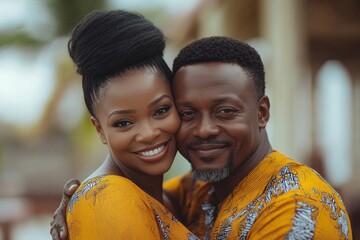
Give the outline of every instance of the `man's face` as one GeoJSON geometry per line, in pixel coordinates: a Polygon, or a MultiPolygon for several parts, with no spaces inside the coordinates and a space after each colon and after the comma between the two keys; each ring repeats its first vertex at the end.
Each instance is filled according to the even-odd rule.
{"type": "Polygon", "coordinates": [[[176,137],[179,151],[192,165],[194,176],[200,180],[212,182],[216,182],[225,178],[236,168],[252,155],[259,143],[259,137],[260,129],[258,121],[258,105],[256,100],[254,86],[247,73],[237,64],[221,63],[201,63],[183,67],[177,72],[174,79],[173,90],[175,102],[177,109],[182,121],[181,125],[176,137]]]}

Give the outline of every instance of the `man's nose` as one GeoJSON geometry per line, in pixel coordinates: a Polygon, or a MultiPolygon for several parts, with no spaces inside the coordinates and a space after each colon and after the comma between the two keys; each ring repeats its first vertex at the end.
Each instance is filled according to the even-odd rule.
{"type": "Polygon", "coordinates": [[[156,138],[160,136],[161,132],[160,128],[155,124],[152,123],[148,121],[143,121],[142,123],[141,121],[141,126],[139,127],[139,131],[137,135],[136,136],[136,141],[141,142],[143,142],[152,143],[156,138]]]}
{"type": "Polygon", "coordinates": [[[220,134],[220,130],[218,126],[216,125],[211,117],[212,116],[202,116],[198,122],[196,128],[195,126],[194,135],[202,139],[207,139],[213,137],[214,137],[220,134]]]}

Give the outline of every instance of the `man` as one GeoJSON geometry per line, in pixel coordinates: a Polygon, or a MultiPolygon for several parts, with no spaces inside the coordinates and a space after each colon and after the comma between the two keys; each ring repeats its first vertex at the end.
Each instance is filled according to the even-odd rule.
{"type": "MultiPolygon", "coordinates": [[[[176,106],[182,121],[177,137],[179,152],[192,164],[192,173],[172,179],[164,185],[180,213],[180,220],[196,235],[202,239],[353,239],[349,218],[339,195],[323,178],[310,168],[296,162],[279,152],[272,149],[266,133],[266,126],[269,119],[270,100],[265,94],[264,68],[260,56],[252,47],[242,42],[227,37],[210,37],[193,42],[180,51],[174,62],[173,69],[174,75],[173,90],[176,106]]],[[[64,212],[65,208],[59,208],[55,217],[61,219],[59,212],[64,212]]],[[[62,222],[57,220],[56,226],[62,222]]],[[[67,205],[65,200],[62,205],[67,205]]]]}

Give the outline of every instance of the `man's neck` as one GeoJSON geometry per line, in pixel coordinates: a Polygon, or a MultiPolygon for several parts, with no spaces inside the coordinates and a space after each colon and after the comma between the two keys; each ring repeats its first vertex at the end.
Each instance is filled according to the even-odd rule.
{"type": "Polygon", "coordinates": [[[265,130],[262,130],[261,135],[261,139],[259,144],[255,152],[239,166],[235,169],[231,171],[230,175],[225,179],[218,182],[212,183],[215,189],[216,194],[220,204],[229,194],[230,194],[243,178],[247,176],[252,169],[258,165],[261,161],[263,159],[269,154],[273,151],[271,146],[269,142],[267,134],[265,130]]]}

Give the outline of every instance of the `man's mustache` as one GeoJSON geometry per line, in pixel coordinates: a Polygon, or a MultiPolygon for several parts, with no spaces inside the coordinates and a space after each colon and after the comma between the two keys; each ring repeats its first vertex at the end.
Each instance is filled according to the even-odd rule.
{"type": "Polygon", "coordinates": [[[188,147],[195,147],[203,145],[230,145],[231,143],[227,141],[221,140],[215,138],[203,139],[196,138],[194,141],[188,144],[188,147]]]}

